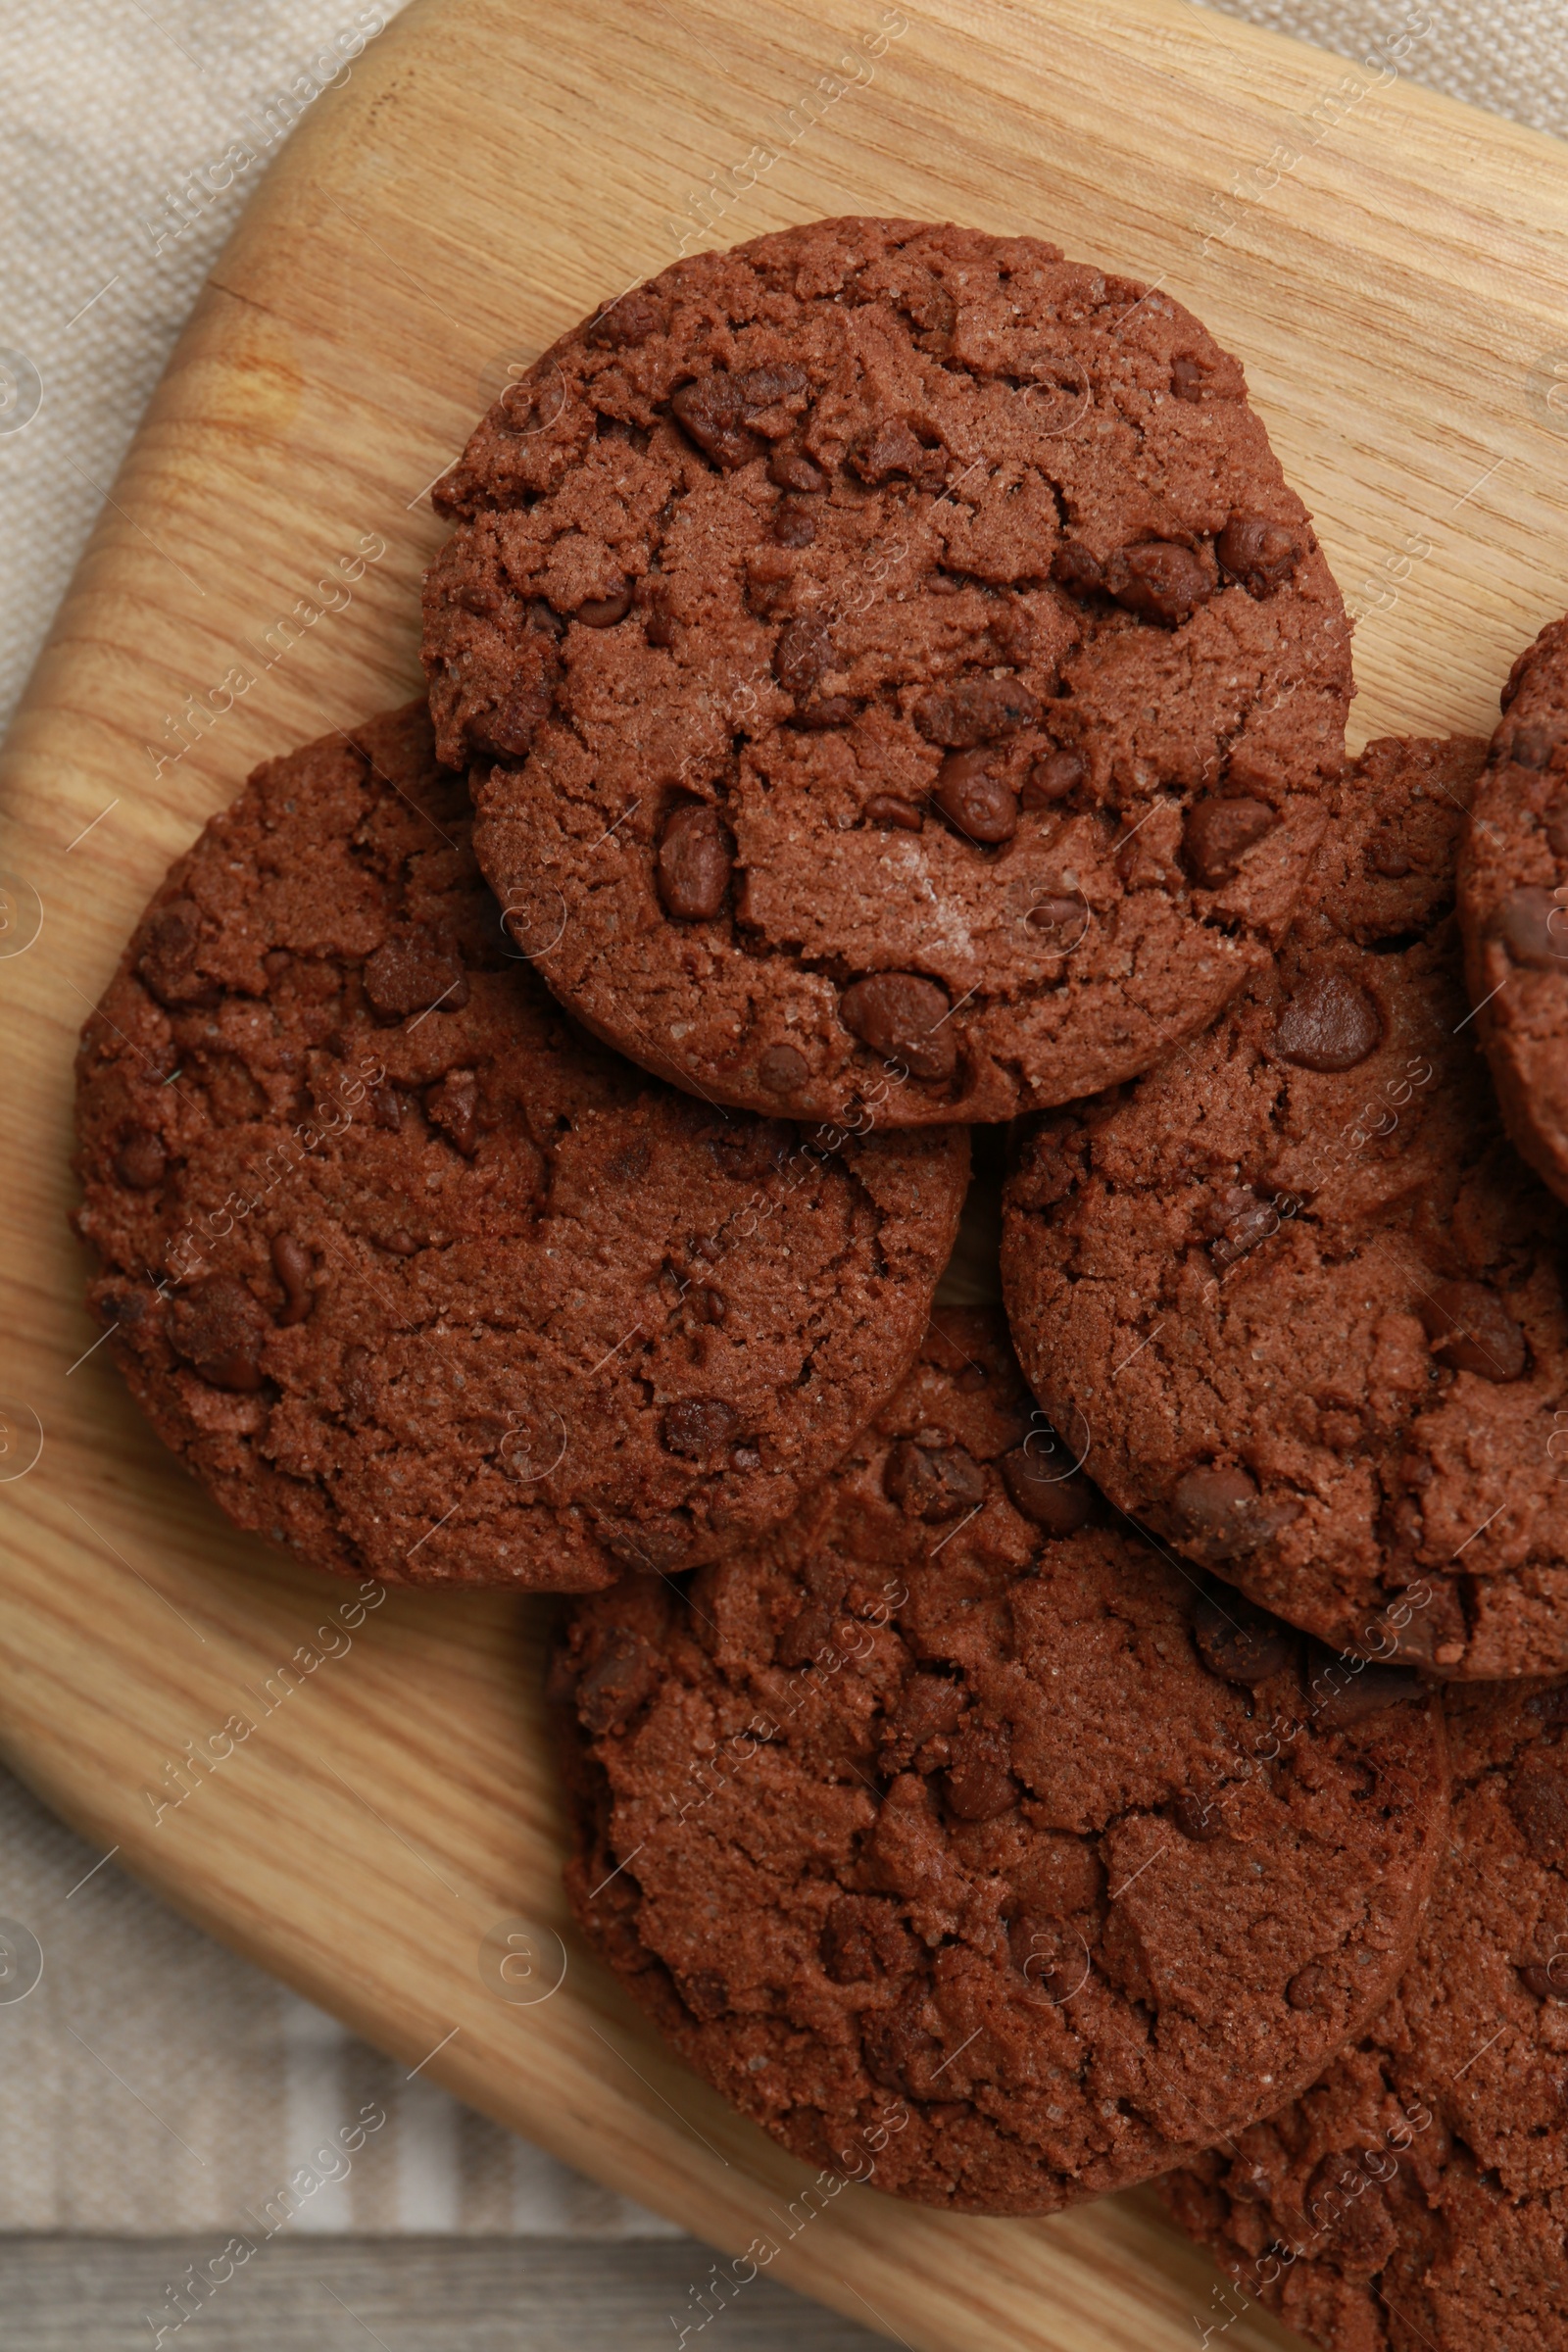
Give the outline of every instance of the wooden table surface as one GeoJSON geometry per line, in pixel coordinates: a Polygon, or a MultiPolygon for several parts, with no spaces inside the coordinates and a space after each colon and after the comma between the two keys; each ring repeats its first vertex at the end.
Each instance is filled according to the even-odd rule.
{"type": "MultiPolygon", "coordinates": [[[[243,219],[138,434],[5,749],[0,965],[9,1115],[0,1133],[8,1363],[0,1440],[0,1710],[5,1757],[70,1820],[199,1920],[375,2041],[518,2131],[736,2253],[761,2232],[781,2241],[770,2274],[919,2347],[1174,2352],[1210,2309],[1211,2270],[1135,2196],[1036,2224],[952,2219],[852,2188],[799,2231],[780,2222],[807,2177],[679,2068],[570,1935],[558,1887],[560,1818],[536,1695],[543,1610],[503,1595],[394,1594],[177,1807],[157,1803],[189,1740],[208,1741],[349,1596],[231,1531],[150,1441],[94,1340],[65,1221],[73,1037],[152,883],[257,760],[404,695],[415,682],[416,579],[440,534],[423,494],[504,377],[602,296],[693,248],[837,210],[904,212],[1050,234],[1075,254],[1168,286],[1235,350],[1360,622],[1355,733],[1486,727],[1514,651],[1568,603],[1560,296],[1568,199],[1559,148],[1531,133],[1172,0],[938,0],[915,11],[856,0],[753,8],[728,0],[416,0],[336,95],[318,101],[243,219]],[[524,2006],[499,1989],[494,1961],[509,1933],[528,1936],[550,1996],[524,2006]]],[[[1251,2350],[1283,2339],[1250,2316],[1227,2339],[1251,2350]]]]}

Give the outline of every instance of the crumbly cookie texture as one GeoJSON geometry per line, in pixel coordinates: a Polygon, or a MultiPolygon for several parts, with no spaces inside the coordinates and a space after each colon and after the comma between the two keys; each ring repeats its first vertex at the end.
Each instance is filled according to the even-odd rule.
{"type": "Polygon", "coordinates": [[[795,1506],[908,1367],[955,1233],[968,1165],[964,1131],[820,1141],[786,1125],[706,1107],[622,1062],[575,1029],[511,948],[474,861],[463,777],[437,767],[422,704],[266,763],[169,874],[83,1033],[78,1064],[79,1229],[100,1262],[89,1296],[117,1363],[160,1435],[239,1526],[273,1536],[321,1568],[394,1582],[594,1590],[631,1568],[685,1567],[768,1526],[795,1506]]]}
{"type": "Polygon", "coordinates": [[[1568,2345],[1568,2135],[1563,2119],[1568,2057],[1568,1689],[1560,1684],[1479,1688],[1447,1694],[1454,1778],[1453,1822],[1415,1955],[1395,1998],[1367,2033],[1301,2098],[1162,2184],[1177,2218],[1232,2274],[1226,2315],[1256,2298],[1328,2352],[1564,2352],[1568,2345]]]}
{"type": "Polygon", "coordinates": [[[1568,620],[1548,625],[1515,664],[1502,699],[1503,718],[1494,738],[1460,855],[1458,902],[1470,993],[1508,1131],[1517,1149],[1561,1200],[1568,1200],[1568,620]]]}
{"type": "Polygon", "coordinates": [[[679,263],[564,337],[490,413],[434,497],[459,526],[427,575],[424,651],[442,757],[472,761],[479,858],[553,990],[598,1034],[684,1086],[753,1109],[838,1120],[868,1104],[883,1125],[1001,1118],[1123,1080],[1206,1024],[1283,934],[1324,820],[1324,784],[1341,762],[1350,683],[1348,622],[1303,508],[1285,482],[1235,362],[1167,295],[1070,262],[1042,242],[903,220],[824,220],[679,263]]]}
{"type": "Polygon", "coordinates": [[[907,1383],[790,1528],[699,1576],[687,1595],[641,1579],[576,1605],[554,1670],[576,1823],[567,1890],[587,1936],[691,2065],[800,2157],[919,2201],[983,2213],[1045,2213],[1146,2177],[1303,2085],[1381,2002],[1404,1964],[1446,1824],[1446,1782],[1438,1700],[1408,1670],[1346,1666],[1238,1597],[1162,1558],[1103,1505],[1029,1403],[999,1314],[944,1309],[907,1383]]]}
{"type": "Polygon", "coordinates": [[[1462,986],[1452,902],[1454,847],[1484,747],[1460,742],[1373,745],[1350,777],[1293,936],[1267,976],[1239,997],[1210,1033],[1132,1087],[1046,1119],[1024,1145],[1006,1191],[1003,1281],[1021,1358],[1047,1410],[1091,1425],[1090,1466],[1118,1504],[1272,1609],[1338,1646],[1401,1655],[1444,1673],[1482,1678],[1568,1669],[1563,1411],[1568,1355],[1559,1208],[1517,1159],[1503,1134],[1462,986]]]}

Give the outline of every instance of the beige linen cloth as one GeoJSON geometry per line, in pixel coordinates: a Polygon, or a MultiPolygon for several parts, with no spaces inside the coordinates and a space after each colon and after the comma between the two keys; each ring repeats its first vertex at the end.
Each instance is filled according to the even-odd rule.
{"type": "MultiPolygon", "coordinates": [[[[66,1831],[0,1772],[0,1920],[22,1923],[45,1954],[43,1976],[23,2000],[4,1997],[22,1982],[0,1939],[0,2230],[174,2234],[231,2226],[244,2206],[256,2211],[364,2110],[385,2115],[342,2176],[304,2201],[292,2230],[662,2233],[666,2226],[506,2133],[384,2058],[204,1936],[66,1831]]],[[[246,122],[339,39],[397,9],[387,0],[5,0],[0,117],[0,726],[7,719],[90,524],[198,288],[248,191],[242,179],[173,236],[167,191],[246,134],[246,122]]],[[[1363,7],[1323,0],[1237,0],[1230,12],[1358,60],[1405,34],[1404,71],[1440,89],[1560,135],[1568,130],[1568,61],[1561,7],[1540,0],[1447,8],[1398,0],[1363,7]]]]}

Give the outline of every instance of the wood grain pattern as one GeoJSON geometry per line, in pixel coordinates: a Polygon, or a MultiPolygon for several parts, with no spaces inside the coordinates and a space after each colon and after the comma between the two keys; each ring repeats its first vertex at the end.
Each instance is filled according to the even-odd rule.
{"type": "MultiPolygon", "coordinates": [[[[0,1746],[43,1796],[199,1920],[414,2066],[475,2104],[734,2253],[759,2236],[781,2246],[770,2272],[917,2347],[1174,2352],[1210,2317],[1213,2275],[1137,2195],[1037,2224],[946,2219],[851,2187],[803,2227],[787,2214],[807,2176],[683,2074],[571,1938],[562,1988],[534,2006],[504,2001],[480,1971],[484,1937],[516,1917],[559,1934],[558,1817],[535,1695],[545,1609],[502,1596],[395,1595],[330,1645],[315,1632],[348,1596],[228,1530],[145,1432],[100,1351],[80,1302],[84,1267],[65,1229],[74,1034],[159,872],[258,760],[402,696],[416,684],[416,585],[440,533],[423,493],[499,382],[595,301],[688,250],[837,210],[900,212],[1054,235],[1070,252],[1169,286],[1244,358],[1257,401],[1361,622],[1357,730],[1487,728],[1512,654],[1568,602],[1559,273],[1568,201],[1560,150],[1547,140],[1172,0],[944,0],[900,14],[876,1],[417,0],[301,126],[227,249],[146,416],[5,750],[4,1160],[8,1428],[0,1608],[0,1746]],[[172,1763],[237,1714],[257,1728],[155,1817],[172,1763]],[[338,1649],[270,1702],[257,1695],[304,1644],[338,1649]]],[[[1284,2339],[1250,2316],[1229,2337],[1254,2349],[1284,2339]]]]}

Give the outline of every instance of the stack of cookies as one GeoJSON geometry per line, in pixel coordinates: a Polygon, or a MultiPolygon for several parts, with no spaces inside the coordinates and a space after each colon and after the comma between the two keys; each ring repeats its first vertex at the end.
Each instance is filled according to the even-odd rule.
{"type": "Polygon", "coordinates": [[[436,497],[455,528],[426,581],[427,699],[271,760],[169,873],[82,1037],[78,1152],[96,1313],[148,1418],[232,1518],[338,1574],[568,1594],[550,1686],[576,1833],[566,1883],[584,1935],[695,2069],[806,2161],[951,2210],[1035,2215],[1152,2177],[1241,2287],[1333,2349],[1568,2345],[1568,1687],[1567,1341],[1559,1200],[1568,1181],[1568,623],[1521,657],[1494,742],[1385,740],[1346,764],[1350,630],[1329,569],[1228,357],[1180,304],[1021,237],[847,219],[684,261],[565,335],[489,413],[436,497]]]}

